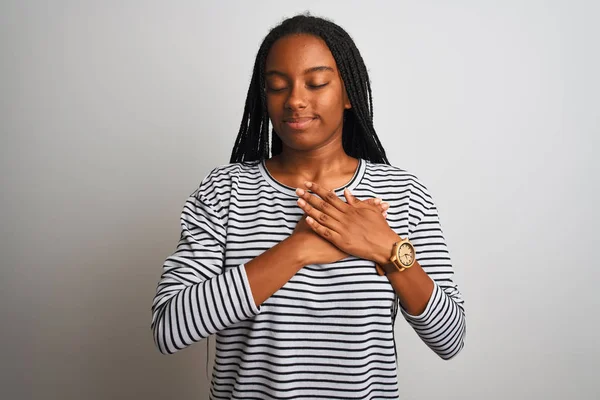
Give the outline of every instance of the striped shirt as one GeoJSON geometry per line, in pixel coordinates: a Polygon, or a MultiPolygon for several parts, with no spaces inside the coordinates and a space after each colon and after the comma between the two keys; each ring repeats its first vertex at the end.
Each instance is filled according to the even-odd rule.
{"type": "Polygon", "coordinates": [[[185,202],[181,218],[181,235],[176,251],[166,259],[153,303],[151,326],[158,349],[165,354],[174,353],[212,334],[216,334],[216,351],[210,390],[210,399],[398,399],[397,363],[393,327],[398,309],[426,345],[445,360],[451,358],[463,348],[466,325],[462,296],[453,280],[453,269],[434,202],[426,187],[413,175],[399,168],[361,159],[352,180],[334,192],[343,199],[343,189],[347,187],[361,200],[378,197],[390,204],[387,219],[389,226],[401,237],[408,237],[414,245],[418,262],[434,282],[434,289],[423,314],[411,315],[403,309],[388,279],[377,274],[374,262],[351,256],[334,263],[306,265],[259,307],[255,305],[244,264],[290,236],[303,213],[297,202],[295,189],[276,181],[266,168],[264,160],[223,165],[212,170],[185,202]]]}

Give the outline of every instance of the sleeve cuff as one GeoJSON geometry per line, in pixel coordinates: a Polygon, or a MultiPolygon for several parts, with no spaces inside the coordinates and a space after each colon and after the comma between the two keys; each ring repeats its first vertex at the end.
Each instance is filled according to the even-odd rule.
{"type": "Polygon", "coordinates": [[[247,275],[246,270],[245,264],[241,264],[239,267],[243,285],[245,291],[248,304],[253,316],[259,314],[261,310],[261,306],[256,306],[255,301],[250,285],[247,275]]]}
{"type": "Polygon", "coordinates": [[[408,313],[400,303],[400,309],[402,313],[407,320],[411,322],[422,322],[426,320],[430,314],[435,304],[439,304],[438,298],[439,298],[442,292],[441,288],[438,285],[434,280],[434,287],[431,295],[423,312],[418,315],[413,315],[408,313]]]}

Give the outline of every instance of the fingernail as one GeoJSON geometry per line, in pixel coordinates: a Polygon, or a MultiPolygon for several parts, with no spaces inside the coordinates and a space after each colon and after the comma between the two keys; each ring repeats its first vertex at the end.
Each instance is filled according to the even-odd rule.
{"type": "Polygon", "coordinates": [[[374,200],[374,203],[378,205],[379,204],[381,203],[381,199],[377,198],[374,200]]]}
{"type": "Polygon", "coordinates": [[[302,199],[298,199],[297,202],[300,206],[303,206],[307,203],[302,199]]]}
{"type": "Polygon", "coordinates": [[[307,181],[306,183],[305,181],[305,185],[309,188],[313,187],[312,186],[312,183],[307,181]]]}
{"type": "Polygon", "coordinates": [[[388,203],[382,203],[382,208],[385,210],[389,209],[389,207],[390,207],[388,203]]]}
{"type": "Polygon", "coordinates": [[[303,196],[305,193],[306,192],[302,189],[298,188],[297,187],[296,192],[299,196],[303,196]]]}
{"type": "Polygon", "coordinates": [[[387,217],[387,212],[384,212],[383,215],[385,217],[387,217]]]}

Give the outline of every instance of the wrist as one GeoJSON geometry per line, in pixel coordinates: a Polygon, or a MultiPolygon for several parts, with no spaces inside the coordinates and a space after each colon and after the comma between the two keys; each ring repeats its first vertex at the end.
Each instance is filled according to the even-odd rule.
{"type": "Polygon", "coordinates": [[[304,241],[300,234],[293,234],[278,244],[284,246],[289,254],[289,261],[299,269],[303,268],[302,267],[311,263],[309,258],[310,254],[305,250],[307,246],[303,246],[304,241]]]}
{"type": "Polygon", "coordinates": [[[390,230],[389,234],[382,240],[377,243],[377,247],[373,255],[373,261],[382,266],[389,264],[394,244],[401,240],[401,237],[394,232],[395,231],[390,230]]]}

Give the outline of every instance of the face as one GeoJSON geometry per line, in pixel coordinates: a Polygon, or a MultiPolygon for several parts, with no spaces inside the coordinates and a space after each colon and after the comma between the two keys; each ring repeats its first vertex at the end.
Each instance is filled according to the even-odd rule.
{"type": "Polygon", "coordinates": [[[333,56],[325,42],[320,38],[309,35],[294,35],[279,39],[272,46],[266,60],[265,76],[268,113],[273,127],[285,146],[298,150],[311,150],[339,141],[340,147],[343,122],[343,111],[351,107],[342,81],[333,56]]]}

